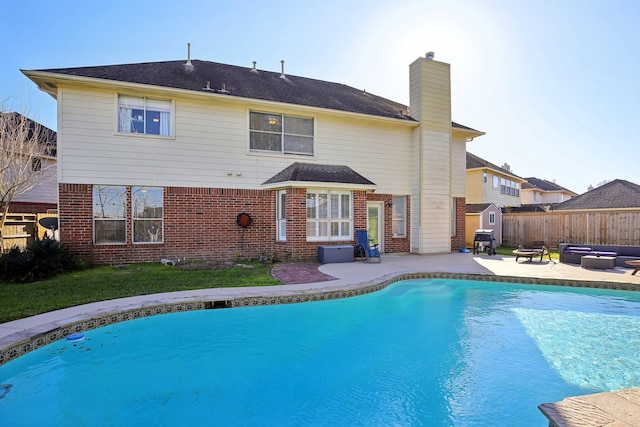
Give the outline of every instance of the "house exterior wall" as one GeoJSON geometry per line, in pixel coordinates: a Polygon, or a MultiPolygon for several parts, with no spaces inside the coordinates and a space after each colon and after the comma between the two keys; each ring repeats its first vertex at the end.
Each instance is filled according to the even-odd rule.
{"type": "MultiPolygon", "coordinates": [[[[262,256],[269,258],[301,260],[316,258],[318,245],[335,244],[335,242],[306,242],[306,190],[297,188],[287,189],[287,207],[290,219],[287,224],[287,242],[275,242],[276,231],[274,218],[276,193],[270,190],[225,189],[216,188],[164,187],[164,206],[163,243],[133,243],[131,210],[127,210],[127,242],[123,244],[93,244],[92,184],[60,184],[60,237],[76,254],[92,264],[113,264],[137,262],[152,262],[164,258],[175,260],[258,258],[262,256]],[[248,213],[254,219],[250,227],[242,228],[235,222],[238,213],[248,213]]],[[[354,229],[366,228],[366,210],[367,194],[363,191],[354,191],[354,229]]],[[[408,252],[409,244],[408,239],[389,238],[386,243],[396,252],[408,252]]],[[[391,200],[392,196],[377,195],[376,200],[391,200]]],[[[390,209],[388,225],[387,236],[391,235],[390,209]]],[[[342,244],[355,244],[352,240],[342,244]]]]}
{"type": "MultiPolygon", "coordinates": [[[[279,258],[307,259],[316,257],[318,244],[354,244],[345,240],[326,242],[307,242],[306,223],[306,189],[299,183],[266,188],[262,184],[294,162],[347,166],[375,183],[375,192],[339,184],[326,184],[326,189],[350,190],[352,197],[352,231],[367,227],[367,201],[383,202],[385,252],[447,253],[464,245],[465,171],[466,139],[452,138],[450,72],[448,64],[419,57],[411,66],[411,113],[415,121],[381,117],[214,94],[64,76],[55,82],[58,105],[58,182],[61,238],[91,262],[104,263],[155,261],[161,258],[229,258],[273,253],[279,258]],[[160,187],[164,190],[163,243],[132,243],[132,212],[127,212],[127,241],[122,245],[93,244],[92,189],[94,185],[126,186],[130,201],[132,186],[160,187]],[[255,153],[249,150],[249,116],[251,111],[269,112],[314,118],[314,156],[255,153]],[[117,133],[118,94],[170,100],[172,104],[172,137],[117,133]],[[393,196],[407,196],[407,237],[393,237],[393,196]],[[286,241],[278,241],[276,234],[276,196],[278,190],[286,190],[286,241]],[[240,231],[234,219],[241,212],[248,212],[255,221],[250,227],[240,231]]],[[[308,187],[318,189],[318,182],[308,187]]]]}
{"type": "Polygon", "coordinates": [[[529,189],[525,190],[521,190],[521,198],[522,204],[546,204],[559,203],[568,200],[572,197],[571,194],[558,191],[544,191],[533,189],[529,189]]]}
{"type": "Polygon", "coordinates": [[[142,135],[125,135],[116,133],[117,91],[102,91],[73,87],[64,87],[59,92],[58,101],[62,109],[63,119],[59,128],[60,149],[65,157],[59,169],[59,183],[98,183],[116,185],[134,185],[257,189],[265,181],[295,161],[303,161],[347,165],[378,185],[375,191],[402,195],[410,193],[412,173],[406,166],[411,160],[412,130],[415,124],[395,124],[383,119],[348,118],[316,111],[285,108],[279,105],[264,105],[248,101],[242,104],[211,100],[207,102],[186,98],[175,97],[175,137],[150,137],[142,135]],[[316,135],[315,156],[285,156],[249,152],[248,114],[250,110],[279,112],[315,117],[316,135]]]}
{"type": "Polygon", "coordinates": [[[410,65],[410,112],[412,117],[420,122],[420,127],[416,129],[415,141],[418,145],[418,157],[419,161],[415,175],[419,180],[411,197],[420,204],[414,206],[412,227],[416,232],[415,242],[412,246],[412,251],[419,253],[443,253],[450,252],[452,248],[451,218],[452,212],[452,172],[451,167],[452,155],[451,104],[450,69],[449,64],[423,58],[419,58],[410,65]]]}
{"type": "MultiPolygon", "coordinates": [[[[486,203],[493,203],[498,207],[518,207],[522,205],[521,196],[501,194],[501,179],[516,180],[513,176],[497,173],[493,170],[485,169],[473,169],[466,172],[466,193],[467,203],[473,204],[486,203]],[[498,186],[494,188],[494,177],[498,178],[498,186]],[[487,183],[484,182],[484,173],[487,173],[487,183]]],[[[519,193],[522,195],[522,188],[519,193]]]]}

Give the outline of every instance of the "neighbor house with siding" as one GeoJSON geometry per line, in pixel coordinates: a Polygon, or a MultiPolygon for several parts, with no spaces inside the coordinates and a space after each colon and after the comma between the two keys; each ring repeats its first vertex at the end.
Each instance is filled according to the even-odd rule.
{"type": "Polygon", "coordinates": [[[521,186],[526,180],[512,173],[509,166],[505,164],[502,168],[467,151],[466,156],[466,201],[470,204],[493,203],[499,208],[512,207],[517,207],[521,205],[521,186]]]}
{"type": "Polygon", "coordinates": [[[355,230],[367,228],[384,252],[445,253],[464,246],[465,172],[466,143],[483,133],[451,121],[450,66],[429,56],[416,59],[410,66],[410,103],[409,107],[345,85],[286,74],[282,63],[280,72],[265,71],[256,67],[242,67],[198,60],[160,62],[58,69],[23,70],[24,74],[58,101],[58,170],[60,237],[70,248],[91,263],[110,263],[156,261],[162,258],[225,259],[265,255],[294,259],[315,258],[320,245],[354,245],[355,230]]]}
{"type": "MultiPolygon", "coordinates": [[[[28,142],[32,140],[43,146],[32,152],[39,152],[38,156],[34,158],[27,152],[24,157],[25,161],[25,166],[31,170],[34,175],[12,199],[9,208],[11,213],[32,214],[41,214],[49,212],[54,212],[57,208],[56,150],[56,144],[57,136],[55,131],[22,114],[15,112],[1,113],[0,123],[18,129],[17,133],[22,133],[28,142]]],[[[14,185],[15,182],[7,184],[14,185]]]]}
{"type": "Polygon", "coordinates": [[[533,177],[528,177],[521,187],[521,200],[523,205],[535,205],[548,207],[548,206],[566,201],[578,195],[576,193],[565,188],[559,185],[554,181],[550,181],[533,177]]]}

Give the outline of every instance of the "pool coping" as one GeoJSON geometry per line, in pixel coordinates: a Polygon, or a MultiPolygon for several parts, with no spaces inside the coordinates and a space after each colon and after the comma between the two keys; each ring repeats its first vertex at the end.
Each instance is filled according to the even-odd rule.
{"type": "MultiPolygon", "coordinates": [[[[17,328],[14,332],[0,336],[0,366],[32,351],[76,333],[82,333],[108,325],[139,318],[171,313],[207,309],[236,308],[298,303],[339,299],[362,295],[381,290],[390,285],[401,280],[420,279],[448,279],[573,287],[631,291],[640,291],[640,283],[580,280],[576,279],[548,278],[468,273],[433,272],[396,272],[370,281],[356,284],[327,282],[327,286],[315,286],[307,288],[266,287],[234,288],[222,288],[217,297],[213,294],[203,295],[188,295],[193,292],[186,291],[177,293],[157,294],[109,301],[109,306],[58,318],[28,327],[17,328]],[[273,288],[278,288],[278,292],[269,292],[273,288]]],[[[16,321],[21,324],[25,319],[16,321]]]]}

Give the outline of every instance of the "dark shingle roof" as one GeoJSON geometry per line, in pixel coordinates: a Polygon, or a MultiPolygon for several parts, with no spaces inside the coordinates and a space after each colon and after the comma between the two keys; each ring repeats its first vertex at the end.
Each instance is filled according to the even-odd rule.
{"type": "Polygon", "coordinates": [[[469,152],[466,152],[466,169],[488,168],[494,170],[499,171],[505,174],[520,178],[520,177],[509,171],[477,156],[469,152]]]}
{"type": "MultiPolygon", "coordinates": [[[[415,121],[409,114],[408,107],[404,105],[347,85],[291,75],[281,78],[282,73],[199,60],[192,60],[193,69],[189,71],[184,60],[158,62],[36,70],[43,72],[165,87],[254,99],[287,103],[399,119],[409,121],[415,121]]],[[[483,134],[484,133],[452,121],[452,127],[483,134]]]]}
{"type": "Polygon", "coordinates": [[[413,121],[404,105],[346,85],[291,75],[281,78],[281,73],[258,70],[254,71],[250,68],[198,60],[191,61],[193,68],[190,72],[183,61],[171,61],[85,67],[36,70],[43,72],[149,85],[225,95],[323,108],[413,121]]]}
{"type": "Polygon", "coordinates": [[[374,185],[376,184],[346,166],[340,165],[326,165],[303,163],[295,162],[268,180],[263,183],[263,185],[287,182],[312,182],[335,183],[362,185],[374,185]]]}
{"type": "Polygon", "coordinates": [[[572,198],[564,202],[557,204],[552,207],[553,211],[564,210],[603,209],[640,208],[640,186],[625,180],[617,179],[587,192],[572,198]]]}
{"type": "Polygon", "coordinates": [[[523,189],[537,188],[544,191],[562,191],[577,194],[553,182],[542,179],[540,179],[533,177],[525,178],[528,181],[522,185],[523,189]]]}
{"type": "Polygon", "coordinates": [[[492,203],[481,203],[479,204],[466,204],[465,211],[467,213],[479,213],[483,212],[492,205],[494,204],[492,203]]]}
{"type": "Polygon", "coordinates": [[[21,127],[24,122],[24,126],[28,126],[28,133],[27,138],[31,139],[36,131],[37,133],[37,139],[40,144],[46,145],[46,154],[54,157],[56,156],[57,138],[57,133],[49,128],[17,112],[10,112],[8,113],[0,113],[3,116],[7,117],[1,121],[7,126],[19,126],[21,127]]]}

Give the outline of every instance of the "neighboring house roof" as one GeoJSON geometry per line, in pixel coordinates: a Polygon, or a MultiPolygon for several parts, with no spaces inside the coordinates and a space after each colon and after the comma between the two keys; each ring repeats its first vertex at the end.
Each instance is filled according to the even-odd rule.
{"type": "Polygon", "coordinates": [[[538,189],[543,191],[552,192],[566,192],[575,195],[578,194],[561,186],[553,182],[533,177],[526,178],[527,183],[523,183],[521,189],[538,189]]]}
{"type": "Polygon", "coordinates": [[[625,180],[617,179],[566,201],[552,206],[552,211],[565,210],[611,209],[640,208],[640,186],[625,180]]]}
{"type": "Polygon", "coordinates": [[[356,172],[347,166],[339,165],[327,165],[304,163],[295,162],[262,184],[266,185],[284,183],[301,182],[332,183],[347,184],[355,186],[376,186],[374,183],[356,172]]]}
{"type": "Polygon", "coordinates": [[[516,178],[519,180],[524,181],[524,179],[516,175],[510,171],[485,160],[467,151],[466,154],[466,169],[490,169],[500,173],[506,175],[516,178]]]}
{"type": "Polygon", "coordinates": [[[3,120],[1,121],[7,125],[11,122],[16,123],[20,123],[24,120],[27,125],[28,125],[29,129],[27,137],[30,140],[34,135],[37,130],[37,139],[39,143],[47,146],[47,150],[46,154],[52,157],[56,157],[57,137],[57,133],[49,128],[17,112],[9,112],[7,113],[0,113],[0,116],[8,116],[8,120],[3,120]]]}
{"type": "MultiPolygon", "coordinates": [[[[195,60],[190,61],[191,66],[186,65],[184,60],[159,62],[37,70],[22,70],[31,78],[34,73],[49,73],[57,75],[149,85],[222,95],[308,106],[391,118],[415,122],[409,114],[408,107],[404,105],[347,85],[252,68],[223,64],[209,61],[195,60]]],[[[485,133],[453,122],[452,127],[478,135],[485,133]]],[[[47,82],[41,82],[39,87],[55,96],[55,85],[49,87],[47,82]]]]}
{"type": "Polygon", "coordinates": [[[469,214],[479,214],[485,211],[490,207],[492,206],[498,211],[500,210],[492,203],[480,203],[478,204],[466,204],[466,213],[469,214]]]}

